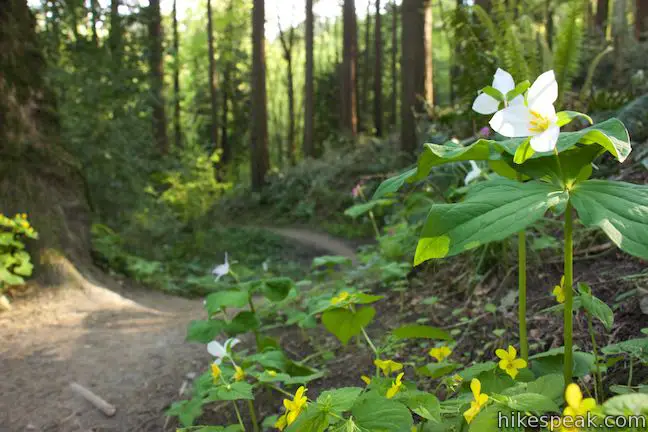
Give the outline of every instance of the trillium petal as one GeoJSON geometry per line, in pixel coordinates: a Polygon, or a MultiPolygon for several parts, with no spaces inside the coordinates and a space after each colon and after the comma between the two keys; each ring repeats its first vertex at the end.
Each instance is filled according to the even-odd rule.
{"type": "Polygon", "coordinates": [[[224,357],[227,353],[225,347],[218,342],[217,341],[213,341],[209,343],[208,342],[207,349],[209,353],[210,354],[215,357],[220,358],[224,357]]]}
{"type": "Polygon", "coordinates": [[[485,93],[481,93],[475,100],[472,107],[473,110],[480,114],[486,115],[496,113],[499,107],[499,101],[485,93]]]}
{"type": "Polygon", "coordinates": [[[525,137],[533,135],[529,130],[531,117],[529,110],[525,105],[514,105],[497,112],[490,121],[490,126],[497,132],[506,137],[525,137]]]}
{"type": "Polygon", "coordinates": [[[240,340],[236,338],[229,338],[231,339],[227,339],[224,345],[224,348],[226,352],[232,351],[230,350],[239,343],[240,343],[240,340]]]}
{"type": "Polygon", "coordinates": [[[552,104],[557,100],[558,94],[558,85],[556,81],[554,71],[550,70],[540,75],[529,89],[527,97],[528,105],[530,109],[535,110],[538,105],[548,105],[552,104]]]}
{"type": "Polygon", "coordinates": [[[505,97],[507,93],[515,88],[514,80],[510,73],[502,69],[498,68],[495,74],[492,86],[500,91],[505,97]]]}
{"type": "Polygon", "coordinates": [[[524,97],[521,95],[517,95],[513,100],[509,101],[509,106],[518,105],[524,105],[524,97]]]}
{"type": "Polygon", "coordinates": [[[557,125],[553,124],[546,130],[538,135],[531,138],[530,144],[532,149],[537,152],[549,152],[554,150],[560,133],[560,129],[557,125]]]}

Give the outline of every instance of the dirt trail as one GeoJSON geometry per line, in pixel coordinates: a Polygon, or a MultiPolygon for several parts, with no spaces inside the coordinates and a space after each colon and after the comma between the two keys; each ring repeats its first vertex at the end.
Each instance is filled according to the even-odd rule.
{"type": "MultiPolygon", "coordinates": [[[[135,287],[124,286],[105,276],[86,277],[79,275],[72,281],[67,281],[57,288],[46,288],[38,296],[14,303],[14,310],[0,315],[0,432],[39,431],[56,432],[163,431],[165,420],[163,413],[167,406],[179,397],[179,391],[187,374],[201,372],[210,359],[203,345],[186,343],[184,339],[187,325],[192,319],[201,319],[205,317],[201,300],[189,300],[135,287]],[[117,415],[107,418],[69,388],[70,382],[78,382],[117,407],[117,415]]],[[[323,235],[300,229],[270,229],[280,235],[326,253],[354,257],[353,250],[342,242],[323,235]]]]}

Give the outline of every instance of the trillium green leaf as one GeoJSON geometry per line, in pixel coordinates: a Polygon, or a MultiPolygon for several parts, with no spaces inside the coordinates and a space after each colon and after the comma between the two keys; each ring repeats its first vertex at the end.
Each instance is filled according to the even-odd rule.
{"type": "Polygon", "coordinates": [[[355,205],[346,209],[344,213],[345,215],[353,218],[357,218],[357,217],[367,213],[377,207],[382,207],[392,205],[395,201],[391,199],[376,199],[368,202],[355,205]]]}
{"type": "Polygon", "coordinates": [[[561,127],[568,124],[576,118],[581,117],[587,120],[590,125],[594,123],[591,117],[586,114],[574,111],[562,111],[557,113],[557,126],[561,127]]]}
{"type": "Polygon", "coordinates": [[[209,343],[222,331],[225,325],[225,322],[221,320],[195,320],[190,323],[188,327],[186,339],[188,341],[193,341],[203,343],[209,343]]]}
{"type": "Polygon", "coordinates": [[[382,182],[376,190],[373,195],[372,200],[375,200],[396,192],[398,191],[409,178],[414,176],[417,172],[417,168],[412,168],[402,173],[388,179],[382,182]]]}
{"type": "Polygon", "coordinates": [[[245,306],[248,304],[249,296],[247,292],[234,290],[227,290],[218,292],[207,295],[205,307],[209,313],[213,314],[219,311],[224,307],[240,308],[245,306]]]}
{"type": "Polygon", "coordinates": [[[648,260],[648,186],[619,182],[599,180],[588,180],[575,186],[571,193],[571,201],[579,216],[581,222],[587,227],[596,226],[602,229],[615,244],[627,253],[648,260]]]}
{"type": "Polygon", "coordinates": [[[337,308],[328,310],[322,314],[322,322],[326,329],[336,336],[345,346],[352,337],[361,333],[362,329],[368,325],[372,321],[376,311],[373,307],[368,306],[356,309],[355,311],[345,308],[337,308]]]}
{"type": "Polygon", "coordinates": [[[427,260],[452,256],[490,242],[502,240],[515,233],[521,231],[541,218],[549,208],[559,205],[567,199],[567,193],[550,184],[535,182],[521,183],[506,179],[497,179],[478,184],[472,188],[464,201],[456,204],[438,204],[431,207],[416,250],[414,266],[427,260]]]}

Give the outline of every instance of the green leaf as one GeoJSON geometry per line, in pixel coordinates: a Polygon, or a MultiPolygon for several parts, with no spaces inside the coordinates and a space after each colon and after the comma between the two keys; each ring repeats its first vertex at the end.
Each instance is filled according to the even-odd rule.
{"type": "Polygon", "coordinates": [[[394,204],[395,201],[391,199],[375,199],[365,203],[357,204],[353,206],[346,209],[344,213],[345,215],[350,217],[355,218],[369,212],[375,208],[378,207],[388,206],[394,204]]]}
{"type": "Polygon", "coordinates": [[[246,292],[234,290],[227,290],[209,294],[206,299],[206,308],[210,315],[219,312],[223,307],[238,308],[246,306],[249,300],[249,294],[246,292]]]}
{"type": "Polygon", "coordinates": [[[524,81],[519,83],[514,89],[509,91],[506,95],[506,99],[507,101],[511,101],[516,97],[523,94],[530,86],[532,84],[527,80],[524,81]]]}
{"type": "Polygon", "coordinates": [[[326,411],[321,409],[317,403],[307,405],[306,409],[297,417],[296,421],[289,426],[286,430],[286,432],[323,432],[327,430],[331,420],[331,416],[326,411]]]}
{"type": "Polygon", "coordinates": [[[613,397],[604,403],[603,407],[605,414],[612,416],[620,416],[641,415],[648,415],[648,394],[638,393],[622,395],[613,397]]]}
{"type": "Polygon", "coordinates": [[[506,407],[499,405],[492,405],[481,410],[470,424],[468,430],[470,432],[481,432],[500,431],[498,421],[500,417],[510,417],[512,411],[506,407]]]}
{"type": "Polygon", "coordinates": [[[602,348],[602,352],[607,355],[628,354],[644,363],[648,363],[648,337],[643,338],[637,338],[631,339],[614,344],[612,344],[602,348]]]}
{"type": "Polygon", "coordinates": [[[461,366],[460,364],[447,362],[444,362],[437,363],[428,363],[427,365],[417,368],[416,371],[419,375],[427,376],[433,379],[439,378],[448,375],[454,371],[461,366]]]}
{"type": "Polygon", "coordinates": [[[590,314],[600,320],[608,331],[612,329],[614,318],[613,310],[604,302],[592,295],[590,286],[584,283],[578,283],[578,290],[580,294],[580,301],[583,308],[590,314]]]}
{"type": "Polygon", "coordinates": [[[233,336],[240,334],[246,333],[259,328],[260,322],[255,313],[248,311],[242,311],[237,314],[232,321],[228,323],[225,327],[225,331],[228,335],[233,336]]]}
{"type": "Polygon", "coordinates": [[[262,292],[265,297],[274,302],[278,302],[284,300],[288,295],[294,284],[293,280],[287,277],[277,277],[279,278],[265,279],[263,285],[262,292]]]}
{"type": "Polygon", "coordinates": [[[312,267],[315,268],[325,266],[329,267],[333,267],[337,265],[342,266],[351,265],[352,261],[349,257],[341,256],[322,256],[314,259],[312,263],[312,267]]]}
{"type": "Polygon", "coordinates": [[[392,334],[398,339],[428,339],[447,340],[451,340],[452,338],[449,333],[441,329],[435,327],[423,325],[404,325],[392,331],[392,334]]]}
{"type": "Polygon", "coordinates": [[[424,419],[436,422],[441,422],[441,412],[440,403],[437,397],[432,394],[424,392],[415,392],[406,399],[405,403],[409,409],[424,419]]]}
{"type": "Polygon", "coordinates": [[[563,375],[559,374],[550,374],[541,377],[534,381],[527,384],[527,391],[530,393],[536,393],[544,395],[555,401],[559,400],[563,397],[564,381],[563,375]]]}
{"type": "Polygon", "coordinates": [[[571,201],[579,216],[581,222],[587,227],[599,226],[615,244],[627,253],[648,260],[648,186],[602,180],[589,180],[584,182],[577,184],[571,192],[571,201]]]}
{"type": "Polygon", "coordinates": [[[463,370],[458,374],[463,380],[467,382],[471,380],[479,375],[484,372],[492,371],[498,365],[491,361],[487,361],[489,362],[477,363],[463,370]]]}
{"type": "Polygon", "coordinates": [[[316,402],[322,407],[326,407],[326,411],[331,411],[339,415],[351,409],[359,395],[362,393],[363,389],[358,387],[346,387],[322,392],[316,402]]]}
{"type": "Polygon", "coordinates": [[[0,267],[0,282],[2,282],[9,286],[14,285],[21,285],[25,283],[25,281],[23,278],[12,273],[8,270],[6,268],[0,267]]]}
{"type": "Polygon", "coordinates": [[[350,299],[352,304],[369,304],[374,303],[384,298],[384,296],[368,294],[359,292],[361,293],[355,293],[351,295],[350,299]]]}
{"type": "Polygon", "coordinates": [[[487,86],[483,88],[482,87],[482,92],[486,94],[496,100],[500,102],[503,102],[505,97],[500,91],[495,88],[491,86],[487,86]]]}
{"type": "Polygon", "coordinates": [[[514,155],[514,159],[513,159],[516,164],[521,164],[532,157],[536,153],[531,146],[529,137],[518,146],[514,155]]]}
{"type": "Polygon", "coordinates": [[[592,118],[586,114],[574,111],[562,111],[557,113],[557,123],[559,127],[561,127],[572,122],[575,118],[580,117],[584,118],[588,121],[590,125],[594,124],[592,118]]]}
{"type": "Polygon", "coordinates": [[[414,266],[427,260],[452,256],[491,242],[502,240],[515,233],[521,231],[544,216],[548,209],[559,205],[567,199],[567,194],[551,185],[534,181],[521,183],[505,179],[495,179],[473,186],[464,201],[456,204],[438,204],[431,207],[416,250],[414,266]]]}
{"type": "Polygon", "coordinates": [[[389,194],[396,193],[409,178],[414,176],[417,172],[417,168],[412,168],[402,173],[383,181],[376,190],[373,195],[372,200],[376,200],[381,198],[389,194]]]}
{"type": "Polygon", "coordinates": [[[224,321],[218,320],[195,320],[189,323],[186,339],[188,341],[193,341],[203,343],[208,343],[215,339],[216,336],[223,330],[225,325],[224,321]]]}
{"type": "Polygon", "coordinates": [[[375,432],[400,432],[409,431],[413,424],[413,420],[409,410],[402,404],[396,401],[388,399],[373,393],[370,393],[365,397],[360,398],[352,408],[352,414],[355,420],[356,425],[363,430],[375,432]]]}
{"type": "Polygon", "coordinates": [[[192,426],[196,419],[202,415],[203,411],[202,412],[203,401],[199,399],[196,398],[192,399],[173,403],[166,413],[169,416],[177,416],[181,424],[186,427],[192,426]]]}
{"type": "Polygon", "coordinates": [[[241,381],[229,384],[221,385],[211,390],[208,396],[205,400],[210,402],[217,401],[249,400],[255,400],[252,392],[253,386],[247,382],[241,381]]]}
{"type": "Polygon", "coordinates": [[[322,315],[322,322],[326,329],[333,334],[345,345],[352,337],[361,333],[362,329],[368,325],[372,321],[376,311],[373,307],[368,306],[366,307],[358,308],[355,312],[345,308],[336,308],[325,311],[322,315]]]}
{"type": "Polygon", "coordinates": [[[556,403],[549,397],[542,394],[534,393],[524,393],[508,397],[506,402],[507,406],[516,411],[529,412],[540,414],[547,412],[558,412],[561,410],[556,403]]]}

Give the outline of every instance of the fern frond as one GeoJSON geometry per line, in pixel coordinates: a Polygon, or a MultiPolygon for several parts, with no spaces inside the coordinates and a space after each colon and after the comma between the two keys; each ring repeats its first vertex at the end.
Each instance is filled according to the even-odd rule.
{"type": "Polygon", "coordinates": [[[585,4],[583,0],[572,0],[568,7],[567,16],[565,17],[560,30],[556,37],[554,57],[554,68],[559,88],[559,100],[561,100],[565,90],[571,86],[571,82],[574,76],[578,72],[580,55],[583,42],[584,25],[582,17],[582,11],[585,4]]]}

